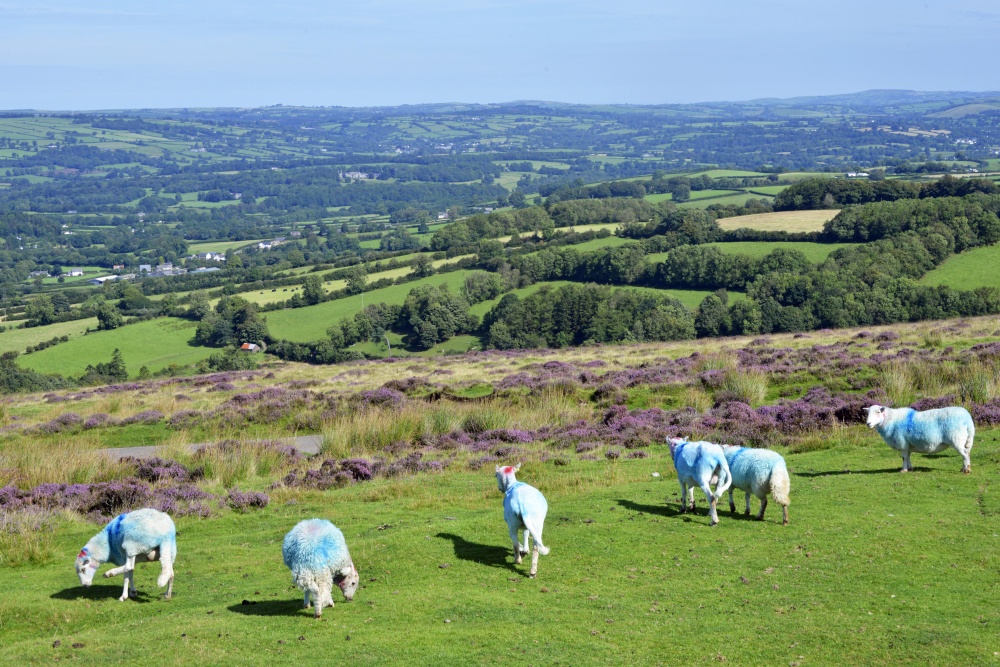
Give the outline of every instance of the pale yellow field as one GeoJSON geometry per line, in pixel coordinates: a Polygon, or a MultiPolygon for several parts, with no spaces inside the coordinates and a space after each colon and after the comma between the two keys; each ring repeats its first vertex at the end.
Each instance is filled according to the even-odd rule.
{"type": "Polygon", "coordinates": [[[718,224],[724,230],[732,230],[742,228],[747,228],[765,231],[809,232],[822,230],[824,223],[835,217],[839,210],[835,209],[825,210],[789,211],[757,214],[719,219],[718,224]]]}

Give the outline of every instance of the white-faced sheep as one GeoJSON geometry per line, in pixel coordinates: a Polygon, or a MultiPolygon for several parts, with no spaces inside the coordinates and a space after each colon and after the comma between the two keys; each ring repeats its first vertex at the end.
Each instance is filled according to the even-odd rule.
{"type": "Polygon", "coordinates": [[[110,561],[119,566],[106,572],[103,577],[109,578],[123,573],[125,578],[123,592],[119,600],[124,601],[135,594],[134,569],[137,562],[161,561],[161,572],[156,583],[160,587],[167,587],[165,598],[171,599],[174,576],[173,565],[176,558],[176,532],[174,524],[169,516],[157,510],[147,508],[119,515],[87,543],[77,556],[75,567],[81,584],[89,587],[100,564],[110,561]]]}
{"type": "Polygon", "coordinates": [[[687,503],[690,502],[690,510],[694,512],[694,487],[702,488],[710,505],[711,526],[718,525],[717,501],[731,484],[731,474],[721,446],[704,441],[690,442],[681,438],[670,438],[668,442],[681,489],[681,513],[687,512],[687,503]],[[716,482],[716,489],[713,494],[710,484],[716,482]]]}
{"type": "Polygon", "coordinates": [[[770,450],[747,448],[730,445],[721,445],[732,477],[732,484],[729,490],[730,511],[736,511],[733,495],[735,488],[746,492],[745,514],[750,516],[750,500],[751,494],[757,497],[761,503],[760,512],[755,519],[762,520],[768,503],[767,497],[769,493],[777,503],[782,506],[783,526],[789,523],[788,514],[790,480],[785,461],[781,455],[770,450]]]}
{"type": "Polygon", "coordinates": [[[320,618],[324,606],[335,606],[331,594],[334,583],[340,587],[346,600],[351,602],[359,583],[359,574],[352,561],[342,532],[329,521],[321,519],[312,519],[299,522],[284,538],[282,551],[284,563],[291,570],[294,584],[304,592],[304,608],[309,609],[311,595],[313,599],[315,618],[320,618]]]}
{"type": "Polygon", "coordinates": [[[529,534],[534,543],[531,565],[529,576],[536,577],[539,555],[547,555],[551,550],[543,544],[542,537],[544,520],[547,512],[547,502],[539,490],[515,479],[515,473],[521,468],[519,463],[517,466],[496,466],[496,474],[499,490],[504,493],[504,516],[513,546],[515,563],[520,565],[523,555],[528,554],[529,534]],[[524,542],[519,542],[518,533],[524,529],[524,542]]]}
{"type": "Polygon", "coordinates": [[[963,458],[962,473],[971,473],[970,455],[975,433],[975,425],[969,412],[963,407],[951,407],[922,411],[906,408],[895,409],[878,405],[874,405],[868,408],[867,425],[878,432],[889,446],[902,454],[903,464],[902,473],[913,469],[910,460],[910,452],[933,454],[952,446],[963,458]]]}

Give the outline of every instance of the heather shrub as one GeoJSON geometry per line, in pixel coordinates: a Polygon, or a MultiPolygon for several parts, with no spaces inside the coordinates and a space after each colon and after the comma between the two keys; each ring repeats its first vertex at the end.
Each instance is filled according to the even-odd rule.
{"type": "Polygon", "coordinates": [[[257,509],[266,507],[269,502],[269,498],[267,494],[259,492],[248,491],[244,492],[234,487],[229,492],[226,499],[228,506],[239,512],[245,512],[251,509],[257,509]]]}

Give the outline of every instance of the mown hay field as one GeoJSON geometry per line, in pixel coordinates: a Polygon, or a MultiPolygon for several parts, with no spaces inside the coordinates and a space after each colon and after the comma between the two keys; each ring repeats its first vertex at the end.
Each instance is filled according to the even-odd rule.
{"type": "Polygon", "coordinates": [[[799,211],[788,211],[757,214],[719,219],[718,224],[722,229],[727,230],[746,228],[765,231],[809,232],[822,230],[825,223],[835,217],[839,210],[829,210],[799,211]]]}

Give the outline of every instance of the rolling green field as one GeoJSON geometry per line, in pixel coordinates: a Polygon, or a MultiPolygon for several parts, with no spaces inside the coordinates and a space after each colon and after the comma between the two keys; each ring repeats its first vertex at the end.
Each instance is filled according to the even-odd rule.
{"type": "Polygon", "coordinates": [[[799,232],[822,231],[824,223],[835,217],[839,210],[829,210],[789,211],[765,213],[725,218],[718,220],[719,227],[725,230],[744,228],[755,229],[763,231],[776,231],[799,232]]]}
{"type": "MultiPolygon", "coordinates": [[[[41,342],[65,335],[75,338],[81,336],[89,328],[96,328],[97,322],[96,317],[57,323],[44,326],[15,329],[11,328],[4,332],[0,333],[0,353],[11,351],[23,352],[28,345],[36,345],[41,342]]],[[[5,325],[9,327],[22,322],[13,322],[5,325]]]]}
{"type": "Polygon", "coordinates": [[[222,241],[195,243],[189,244],[188,248],[189,254],[195,254],[207,252],[224,252],[232,248],[236,248],[257,244],[260,240],[245,240],[243,241],[222,241]]]}
{"type": "Polygon", "coordinates": [[[137,374],[141,366],[146,365],[152,373],[174,364],[182,366],[194,363],[209,356],[217,350],[189,345],[197,323],[175,318],[161,318],[127,326],[113,330],[96,332],[20,358],[19,362],[22,366],[41,372],[66,376],[82,374],[88,364],[110,361],[114,348],[119,348],[131,377],[137,374]]]}
{"type": "Polygon", "coordinates": [[[721,242],[708,244],[717,247],[725,253],[746,255],[756,258],[761,258],[776,249],[783,248],[802,252],[810,262],[818,263],[824,261],[829,254],[840,248],[845,247],[850,244],[838,243],[827,244],[806,242],[721,242]]]}
{"type": "Polygon", "coordinates": [[[155,654],[179,665],[372,664],[508,665],[513,657],[526,664],[605,665],[609,664],[860,665],[997,665],[998,579],[997,503],[991,498],[1000,455],[996,430],[981,434],[972,476],[959,475],[957,456],[947,454],[915,459],[916,472],[900,476],[898,456],[860,427],[852,427],[853,445],[840,439],[823,451],[786,455],[792,482],[791,525],[782,527],[774,506],[760,523],[720,508],[720,526],[709,528],[703,496],[695,514],[678,514],[677,487],[664,446],[654,446],[649,460],[575,461],[561,467],[529,459],[517,477],[541,489],[550,504],[543,537],[552,552],[541,559],[537,579],[527,578],[527,564],[514,565],[492,468],[384,480],[327,491],[273,491],[270,506],[251,515],[228,513],[213,519],[179,518],[174,599],[165,602],[154,585],[158,564],[137,566],[138,599],[120,604],[121,578],[81,588],[72,569],[74,555],[99,526],[63,519],[51,540],[59,556],[47,564],[0,568],[0,588],[11,594],[0,597],[1,659],[12,664],[74,659],[99,663],[146,664],[155,654]],[[281,560],[281,538],[297,521],[316,516],[329,518],[343,530],[362,581],[353,602],[345,603],[338,592],[320,622],[312,619],[281,560]]]}
{"type": "Polygon", "coordinates": [[[459,291],[469,270],[459,270],[365,293],[301,308],[271,312],[266,314],[267,323],[272,336],[295,341],[311,341],[325,338],[327,329],[338,320],[360,311],[363,302],[367,304],[381,303],[394,304],[402,304],[410,291],[419,285],[426,284],[438,285],[447,284],[454,294],[459,291]]]}
{"type": "Polygon", "coordinates": [[[678,204],[679,208],[693,208],[704,209],[711,205],[734,205],[741,206],[751,199],[768,199],[761,195],[745,193],[732,194],[734,195],[706,198],[693,198],[689,201],[678,204]]]}
{"type": "Polygon", "coordinates": [[[991,287],[1000,289],[1000,245],[975,248],[950,257],[939,266],[924,275],[920,280],[920,284],[932,286],[946,285],[954,289],[970,290],[980,287],[991,287]]]}

